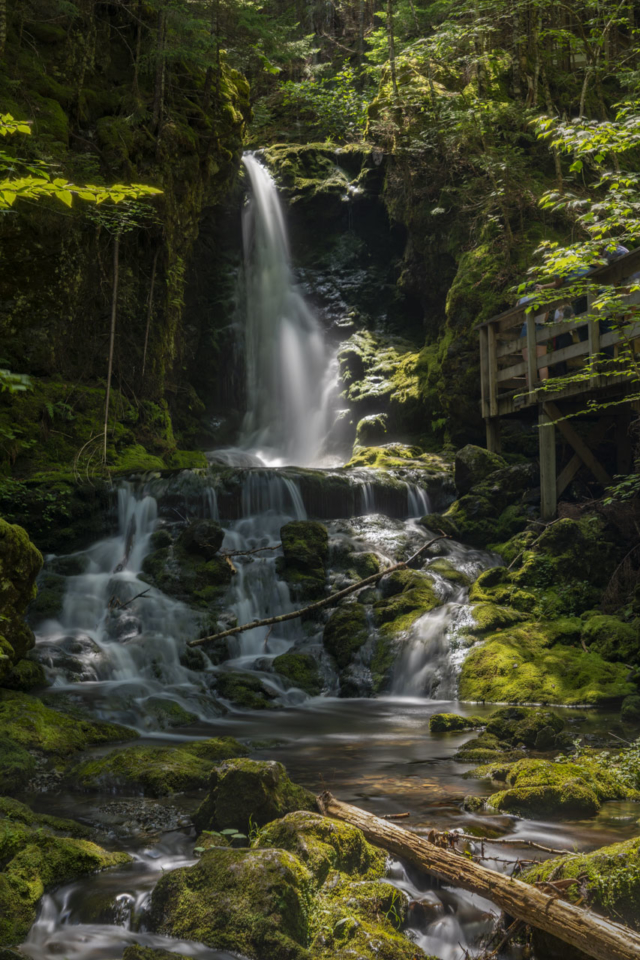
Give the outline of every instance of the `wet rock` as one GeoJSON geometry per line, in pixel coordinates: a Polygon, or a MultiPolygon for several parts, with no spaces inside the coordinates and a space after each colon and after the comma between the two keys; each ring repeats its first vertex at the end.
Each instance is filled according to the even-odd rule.
{"type": "Polygon", "coordinates": [[[178,808],[138,797],[134,800],[115,800],[98,806],[99,822],[102,827],[108,829],[121,838],[128,837],[149,838],[159,834],[184,828],[190,825],[190,818],[178,808]]]}
{"type": "Polygon", "coordinates": [[[302,599],[319,599],[324,595],[326,584],[326,566],[328,558],[328,533],[325,526],[315,521],[294,521],[284,525],[280,532],[283,553],[283,557],[279,558],[278,571],[302,599]]]}
{"type": "Polygon", "coordinates": [[[70,836],[62,837],[55,835],[50,825],[41,818],[32,826],[23,820],[14,820],[10,813],[0,812],[0,861],[2,868],[0,875],[0,945],[9,945],[21,942],[26,936],[36,917],[37,904],[44,893],[54,886],[69,882],[80,876],[130,861],[128,854],[108,852],[88,840],[70,836]]]}
{"type": "Polygon", "coordinates": [[[513,752],[509,743],[501,740],[496,736],[488,732],[484,732],[480,736],[469,741],[462,745],[455,755],[455,759],[461,762],[472,763],[481,763],[501,759],[516,759],[523,755],[523,751],[513,752]]]}
{"type": "Polygon", "coordinates": [[[149,697],[144,704],[145,714],[154,720],[154,726],[162,730],[177,728],[197,722],[198,717],[187,710],[174,700],[160,697],[149,697]]]}
{"type": "Polygon", "coordinates": [[[122,960],[192,960],[192,958],[177,953],[135,944],[127,947],[123,954],[122,960]]]}
{"type": "Polygon", "coordinates": [[[37,625],[47,620],[58,620],[62,611],[64,598],[67,586],[67,578],[58,573],[53,573],[49,571],[43,571],[37,579],[37,594],[28,606],[28,620],[33,625],[37,625]]]}
{"type": "Polygon", "coordinates": [[[500,456],[485,449],[471,444],[469,444],[456,452],[454,467],[454,476],[456,489],[460,495],[466,494],[477,484],[493,473],[507,466],[505,460],[500,456]]]}
{"type": "Polygon", "coordinates": [[[381,627],[381,631],[389,636],[396,636],[407,631],[419,617],[440,605],[441,601],[436,595],[433,588],[433,578],[419,571],[407,569],[395,571],[381,580],[379,586],[382,593],[382,599],[376,602],[373,607],[376,624],[381,627]]]}
{"type": "Polygon", "coordinates": [[[74,790],[93,792],[130,793],[153,797],[162,797],[178,792],[200,788],[207,784],[213,764],[229,757],[245,756],[248,750],[231,737],[183,743],[178,747],[158,747],[136,746],[113,751],[105,756],[82,761],[67,772],[67,785],[74,790]]]}
{"type": "Polygon", "coordinates": [[[141,620],[132,613],[124,611],[116,611],[109,617],[106,628],[110,639],[114,640],[121,643],[126,643],[139,637],[142,632],[141,620]]]}
{"type": "Polygon", "coordinates": [[[56,677],[61,677],[68,683],[77,683],[94,681],[102,678],[106,674],[107,659],[98,644],[86,635],[79,634],[52,641],[40,641],[30,655],[56,677]]]}
{"type": "Polygon", "coordinates": [[[224,672],[216,675],[215,684],[216,693],[225,700],[230,700],[235,706],[251,709],[278,709],[279,705],[273,701],[278,697],[276,692],[265,686],[256,674],[241,672],[224,672]]]}
{"type": "Polygon", "coordinates": [[[473,813],[478,813],[484,810],[486,806],[486,798],[474,795],[468,795],[464,797],[462,806],[465,811],[473,813]]]}
{"type": "Polygon", "coordinates": [[[192,522],[180,535],[177,542],[177,547],[192,555],[199,554],[207,560],[211,559],[220,551],[224,538],[224,529],[214,520],[203,519],[192,522]]]}
{"type": "Polygon", "coordinates": [[[91,832],[87,826],[76,821],[34,811],[25,804],[9,797],[0,797],[0,818],[4,817],[13,822],[22,823],[29,827],[50,829],[66,836],[84,838],[89,837],[91,832]]]}
{"type": "Polygon", "coordinates": [[[448,560],[444,558],[440,558],[429,563],[427,570],[430,573],[434,573],[443,578],[451,583],[461,586],[466,587],[470,586],[471,580],[465,573],[459,570],[448,560]]]}
{"type": "Polygon", "coordinates": [[[321,693],[323,684],[317,661],[309,654],[290,652],[276,657],[273,661],[273,669],[292,686],[303,690],[311,696],[316,696],[321,693]]]}
{"type": "Polygon", "coordinates": [[[36,772],[36,763],[34,758],[27,750],[10,740],[0,740],[0,756],[1,786],[2,791],[11,794],[18,792],[26,786],[36,772]]]}
{"type": "Polygon", "coordinates": [[[162,529],[153,534],[151,542],[152,549],[143,562],[141,579],[157,587],[165,593],[192,606],[213,612],[218,611],[232,577],[231,567],[218,552],[224,535],[222,528],[213,520],[197,520],[187,526],[174,541],[167,530],[162,529]]]}
{"type": "Polygon", "coordinates": [[[362,605],[355,602],[343,604],[332,613],[324,629],[323,636],[323,643],[326,650],[333,658],[338,668],[342,670],[351,664],[357,651],[365,644],[369,637],[370,629],[366,612],[362,605]]]}
{"type": "Polygon", "coordinates": [[[220,830],[234,827],[247,834],[252,826],[260,826],[296,810],[315,810],[315,797],[308,791],[290,781],[283,765],[274,761],[256,761],[244,759],[238,759],[220,763],[211,771],[208,794],[193,817],[194,823],[199,831],[207,829],[220,830]]]}
{"type": "Polygon", "coordinates": [[[521,744],[529,748],[534,748],[538,750],[550,750],[556,746],[558,735],[562,733],[565,728],[565,721],[559,715],[547,710],[507,707],[493,711],[486,725],[487,732],[492,733],[514,746],[521,744]]]}
{"type": "Polygon", "coordinates": [[[431,733],[462,731],[476,728],[483,725],[484,721],[480,718],[463,716],[451,713],[438,713],[431,716],[429,722],[429,729],[431,733]]]}

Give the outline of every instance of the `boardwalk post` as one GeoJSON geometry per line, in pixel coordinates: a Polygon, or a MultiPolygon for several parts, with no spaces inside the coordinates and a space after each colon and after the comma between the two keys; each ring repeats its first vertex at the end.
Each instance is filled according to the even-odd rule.
{"type": "Polygon", "coordinates": [[[527,380],[529,392],[529,399],[531,403],[535,398],[535,389],[538,382],[537,350],[536,333],[536,325],[534,316],[531,311],[526,317],[527,360],[527,380]]]}
{"type": "Polygon", "coordinates": [[[557,507],[556,480],[556,459],[555,426],[552,420],[540,404],[538,421],[541,499],[541,517],[543,521],[549,521],[555,518],[557,507]]]}
{"type": "Polygon", "coordinates": [[[501,453],[502,446],[501,445],[500,422],[498,417],[486,418],[486,444],[488,452],[497,453],[501,453]]]}

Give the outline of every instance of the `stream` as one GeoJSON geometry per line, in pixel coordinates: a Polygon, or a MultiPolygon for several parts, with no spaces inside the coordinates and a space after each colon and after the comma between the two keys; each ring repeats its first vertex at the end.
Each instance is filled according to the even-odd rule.
{"type": "MultiPolygon", "coordinates": [[[[229,659],[218,666],[207,659],[197,667],[185,656],[187,640],[197,635],[198,617],[190,607],[139,579],[154,532],[183,517],[219,520],[226,532],[222,549],[236,553],[269,547],[262,555],[239,558],[225,603],[229,622],[244,623],[293,610],[296,605],[277,569],[281,528],[287,521],[318,517],[286,463],[335,469],[336,455],[328,439],[335,410],[337,377],[334,348],[325,342],[322,325],[294,286],[283,219],[272,180],[254,156],[245,158],[256,202],[245,216],[245,253],[252,266],[246,273],[248,410],[238,448],[211,453],[211,474],[193,481],[198,494],[186,498],[180,514],[172,484],[155,477],[120,483],[116,532],[72,557],[47,557],[47,566],[66,575],[66,590],[61,615],[39,625],[36,652],[52,683],[48,693],[82,705],[96,717],[126,723],[140,731],[142,743],[169,744],[201,738],[231,735],[253,745],[252,757],[283,761],[291,778],[316,792],[326,789],[377,814],[408,813],[407,826],[420,833],[435,828],[539,842],[561,849],[589,849],[634,835],[636,815],[623,804],[605,804],[598,818],[580,823],[547,823],[463,810],[464,795],[490,792],[488,783],[463,779],[470,767],[453,759],[456,749],[474,733],[430,736],[428,718],[436,712],[488,715],[493,707],[456,702],[456,678],[466,649],[460,638],[471,617],[467,589],[433,574],[442,605],[417,619],[396,661],[387,696],[340,698],[338,683],[322,652],[322,624],[288,623],[248,630],[229,643],[229,659]],[[272,692],[280,709],[245,712],[211,695],[220,670],[253,671],[272,692]],[[327,694],[316,698],[289,687],[269,668],[274,657],[290,649],[318,656],[327,694]],[[196,719],[170,734],[157,723],[157,700],[177,703],[196,719]],[[241,491],[233,510],[226,507],[215,480],[220,464],[234,471],[241,491]]],[[[118,960],[127,944],[136,942],[208,960],[226,960],[230,954],[148,933],[145,929],[145,907],[154,884],[164,872],[194,862],[194,831],[188,819],[201,797],[186,794],[152,802],[139,797],[70,795],[53,789],[25,798],[33,807],[107,829],[109,846],[132,853],[133,863],[57,889],[43,898],[37,920],[20,951],[34,960],[63,956],[71,960],[118,960]]],[[[416,519],[429,513],[431,497],[439,495],[425,483],[396,482],[392,511],[381,508],[373,472],[349,472],[356,515],[324,516],[333,552],[345,544],[388,565],[407,557],[431,536],[416,519]]],[[[391,881],[411,897],[410,934],[425,952],[446,960],[481,954],[481,938],[490,932],[498,910],[479,897],[438,884],[395,861],[390,866],[391,881]]],[[[449,541],[437,553],[471,578],[500,561],[495,555],[449,541]]],[[[581,734],[608,728],[603,711],[569,717],[581,734]]],[[[485,865],[503,869],[504,848],[485,843],[485,865]]],[[[512,946],[502,956],[518,960],[520,947],[512,946]]],[[[526,847],[515,847],[513,856],[531,857],[526,847]]],[[[333,574],[331,589],[345,585],[333,574]]]]}

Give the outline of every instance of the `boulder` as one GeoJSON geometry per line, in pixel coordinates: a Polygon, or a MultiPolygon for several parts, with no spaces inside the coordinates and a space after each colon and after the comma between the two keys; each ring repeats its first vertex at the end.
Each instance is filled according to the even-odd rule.
{"type": "Polygon", "coordinates": [[[306,600],[321,599],[325,592],[326,582],[326,568],[329,552],[328,534],[325,526],[315,521],[293,521],[283,526],[280,533],[282,543],[283,557],[279,558],[278,569],[282,577],[292,586],[299,597],[306,600]]]}
{"type": "Polygon", "coordinates": [[[366,611],[362,605],[354,601],[342,604],[331,615],[325,626],[323,634],[323,643],[326,650],[333,658],[338,668],[342,670],[352,663],[357,652],[368,640],[370,632],[366,611]]]}
{"type": "Polygon", "coordinates": [[[624,723],[635,724],[640,723],[640,695],[634,694],[624,698],[621,707],[621,718],[624,723]]]}
{"type": "Polygon", "coordinates": [[[429,729],[432,733],[464,731],[476,728],[483,725],[482,719],[475,717],[467,717],[452,713],[438,713],[431,716],[429,722],[429,729]]]}
{"type": "Polygon", "coordinates": [[[315,796],[290,780],[283,765],[275,761],[256,761],[245,759],[234,759],[216,765],[210,773],[208,794],[192,818],[197,830],[219,830],[235,828],[247,835],[252,827],[261,826],[290,812],[298,810],[315,810],[315,796]]]}
{"type": "Polygon", "coordinates": [[[24,621],[24,617],[28,604],[36,595],[35,582],[42,565],[42,556],[31,541],[23,528],[0,519],[0,684],[16,662],[25,656],[35,643],[33,633],[24,621]]]}
{"type": "Polygon", "coordinates": [[[215,681],[217,694],[224,699],[228,700],[239,707],[251,709],[276,709],[279,705],[273,702],[277,696],[276,692],[264,685],[258,676],[252,673],[234,671],[218,673],[215,681]]]}
{"type": "Polygon", "coordinates": [[[456,489],[460,495],[466,494],[477,484],[496,471],[507,466],[506,462],[502,457],[483,448],[472,444],[469,444],[456,452],[454,466],[454,478],[456,489]]]}
{"type": "Polygon", "coordinates": [[[276,657],[273,661],[273,669],[286,681],[287,685],[298,688],[312,696],[316,696],[321,693],[323,685],[317,662],[310,654],[298,653],[292,651],[276,657]]]}

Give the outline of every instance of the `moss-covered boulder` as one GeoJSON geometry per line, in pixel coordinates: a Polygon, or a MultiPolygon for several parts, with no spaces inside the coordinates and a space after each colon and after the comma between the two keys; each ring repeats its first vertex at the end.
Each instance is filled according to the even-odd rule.
{"type": "Polygon", "coordinates": [[[522,751],[514,751],[509,743],[500,739],[494,734],[485,731],[475,738],[468,741],[459,748],[455,755],[457,761],[467,763],[484,763],[502,760],[514,760],[524,755],[522,751]]]}
{"type": "Polygon", "coordinates": [[[311,891],[311,876],[299,860],[288,851],[269,849],[226,849],[216,848],[205,853],[195,866],[175,870],[163,876],[153,890],[149,921],[152,929],[167,935],[201,943],[213,948],[237,951],[245,956],[262,960],[307,960],[308,916],[311,891]]]}
{"type": "Polygon", "coordinates": [[[3,681],[3,686],[7,689],[26,692],[47,686],[48,683],[44,669],[41,664],[28,658],[24,658],[17,661],[13,667],[5,677],[3,681]]]}
{"type": "Polygon", "coordinates": [[[640,661],[640,621],[629,623],[614,616],[596,615],[588,619],[584,625],[581,639],[588,648],[608,660],[621,662],[626,664],[637,665],[640,661]]]}
{"type": "Polygon", "coordinates": [[[585,756],[575,761],[552,762],[538,759],[521,759],[509,766],[480,768],[474,773],[492,778],[496,773],[505,783],[507,788],[493,795],[488,802],[491,807],[502,812],[513,813],[530,818],[577,819],[594,816],[605,800],[640,799],[640,793],[624,784],[614,771],[585,756]]]}
{"type": "Polygon", "coordinates": [[[467,493],[475,486],[491,474],[507,466],[506,462],[501,456],[486,449],[472,444],[469,444],[456,452],[454,464],[454,478],[456,489],[461,496],[467,493]]]}
{"type": "Polygon", "coordinates": [[[427,574],[414,570],[406,569],[395,572],[382,579],[380,586],[384,597],[373,605],[375,621],[383,633],[389,636],[396,636],[407,631],[419,617],[433,609],[441,603],[433,588],[433,579],[427,574]]]}
{"type": "Polygon", "coordinates": [[[214,520],[196,520],[183,529],[175,540],[167,529],[159,529],[151,538],[151,550],[143,561],[141,579],[159,588],[166,594],[198,608],[215,611],[225,595],[233,574],[232,569],[219,553],[224,536],[224,530],[214,520]]]}
{"type": "Polygon", "coordinates": [[[65,713],[45,705],[40,699],[19,692],[6,690],[0,693],[0,742],[11,741],[26,750],[32,750],[38,753],[63,758],[90,747],[113,742],[131,740],[138,736],[137,732],[121,725],[90,720],[81,712],[65,713]]]}
{"type": "Polygon", "coordinates": [[[11,740],[0,740],[0,764],[1,778],[0,782],[2,791],[11,794],[18,792],[25,787],[36,771],[37,767],[36,760],[28,751],[11,740]]]}
{"type": "Polygon", "coordinates": [[[254,674],[246,672],[220,672],[216,678],[216,691],[219,696],[239,707],[250,709],[275,709],[279,706],[274,701],[277,695],[274,691],[263,684],[260,679],[254,674]]]}
{"type": "Polygon", "coordinates": [[[25,656],[35,643],[33,633],[24,621],[24,617],[28,604],[35,596],[35,582],[42,565],[42,556],[30,540],[26,532],[23,528],[0,519],[0,684],[16,662],[25,656]]]}
{"type": "Polygon", "coordinates": [[[457,569],[450,561],[444,558],[439,558],[429,563],[427,568],[429,573],[437,575],[450,582],[459,586],[469,587],[471,583],[471,578],[462,571],[457,569]]]}
{"type": "Polygon", "coordinates": [[[301,599],[319,599],[324,595],[326,582],[326,568],[329,552],[329,545],[327,529],[324,525],[315,521],[293,521],[284,525],[280,532],[283,554],[278,563],[278,569],[281,575],[290,585],[301,599]]]}
{"type": "MultiPolygon", "coordinates": [[[[546,861],[528,868],[519,878],[525,882],[534,884],[550,881],[575,879],[576,883],[563,885],[563,897],[574,903],[588,904],[589,909],[636,930],[640,930],[640,836],[626,841],[601,848],[590,853],[575,853],[546,861]]],[[[550,960],[582,960],[586,955],[567,947],[566,943],[532,927],[535,955],[550,960]]]]}
{"type": "Polygon", "coordinates": [[[342,670],[351,664],[357,652],[368,640],[370,633],[370,629],[366,612],[363,606],[355,601],[340,606],[332,613],[324,629],[323,636],[323,643],[325,648],[335,661],[338,668],[342,670]]]}
{"type": "Polygon", "coordinates": [[[296,811],[266,825],[259,832],[254,842],[255,847],[274,847],[289,851],[301,859],[314,878],[315,885],[321,886],[331,869],[368,879],[378,879],[385,875],[386,854],[368,843],[360,830],[348,824],[330,819],[313,812],[296,811]]]}
{"type": "Polygon", "coordinates": [[[316,806],[314,795],[290,780],[283,765],[275,761],[256,761],[245,759],[236,759],[219,764],[211,771],[207,796],[194,815],[194,822],[198,830],[222,830],[234,827],[247,834],[252,826],[261,826],[295,810],[314,810],[316,806]]]}
{"type": "Polygon", "coordinates": [[[317,661],[309,654],[289,652],[275,658],[273,662],[273,668],[290,686],[298,688],[312,696],[316,696],[321,693],[323,684],[317,661]]]}
{"type": "Polygon", "coordinates": [[[640,695],[636,694],[632,694],[624,699],[621,706],[621,718],[624,723],[635,724],[640,723],[640,695]]]}
{"type": "Polygon", "coordinates": [[[486,727],[487,732],[495,735],[513,746],[523,745],[528,748],[540,750],[551,749],[557,744],[561,745],[565,742],[557,739],[565,729],[565,722],[561,716],[548,710],[513,707],[504,707],[493,712],[487,722],[486,727]]]}
{"type": "Polygon", "coordinates": [[[135,746],[113,751],[105,756],[85,760],[74,766],[67,775],[67,783],[72,789],[90,792],[116,792],[156,797],[204,787],[208,782],[213,764],[228,758],[245,756],[248,750],[231,737],[191,742],[172,747],[135,746]]]}
{"type": "Polygon", "coordinates": [[[138,944],[134,944],[127,947],[123,953],[122,960],[191,960],[186,955],[180,954],[170,951],[148,947],[138,944]]]}
{"type": "Polygon", "coordinates": [[[130,858],[126,853],[108,852],[91,842],[76,836],[59,836],[53,832],[64,827],[64,821],[50,822],[56,819],[33,815],[33,820],[18,809],[0,802],[0,863],[2,867],[0,874],[0,946],[20,943],[26,936],[36,917],[37,904],[44,893],[54,886],[72,881],[80,876],[127,862],[130,858]]]}
{"type": "Polygon", "coordinates": [[[463,731],[473,729],[483,725],[484,721],[480,718],[474,717],[468,717],[452,713],[438,713],[432,715],[429,720],[429,729],[431,733],[452,732],[463,731]]]}
{"type": "Polygon", "coordinates": [[[597,653],[585,652],[580,648],[554,642],[557,636],[553,623],[526,623],[521,626],[489,635],[485,641],[472,649],[462,665],[459,687],[460,700],[520,703],[594,704],[621,699],[635,691],[635,687],[628,679],[628,669],[623,664],[606,662],[597,653]]]}

